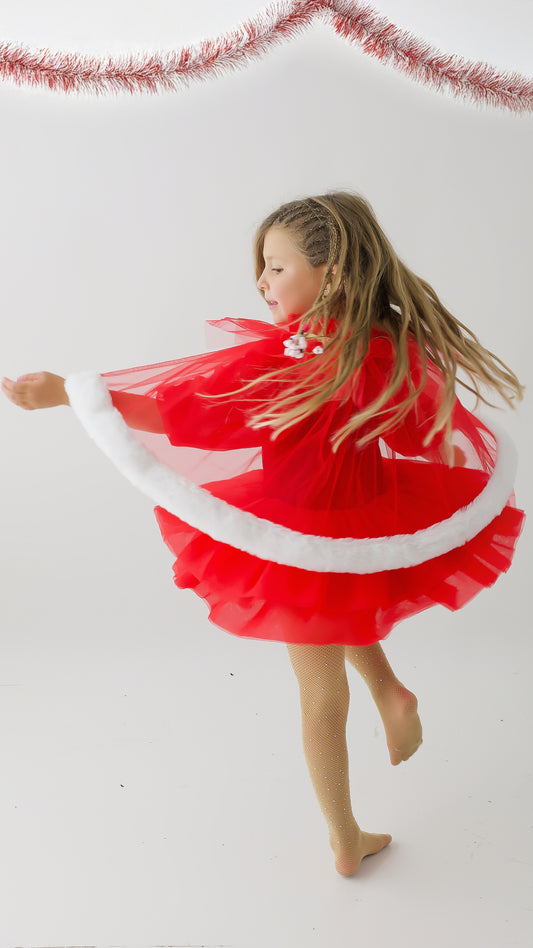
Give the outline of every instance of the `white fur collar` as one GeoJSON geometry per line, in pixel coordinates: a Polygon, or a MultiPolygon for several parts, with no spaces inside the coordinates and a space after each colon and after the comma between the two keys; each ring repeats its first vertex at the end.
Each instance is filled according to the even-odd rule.
{"type": "Polygon", "coordinates": [[[91,437],[122,473],[154,502],[214,539],[266,560],[319,572],[349,572],[365,574],[416,565],[464,544],[475,536],[501,512],[512,493],[517,463],[516,450],[510,436],[490,424],[498,440],[498,454],[493,474],[483,491],[466,507],[459,510],[448,519],[411,534],[364,539],[332,538],[302,534],[234,507],[181,476],[159,461],[136,439],[134,431],[127,426],[118,410],[114,408],[107,387],[99,373],[85,372],[70,376],[66,381],[66,388],[72,408],[91,437]]]}

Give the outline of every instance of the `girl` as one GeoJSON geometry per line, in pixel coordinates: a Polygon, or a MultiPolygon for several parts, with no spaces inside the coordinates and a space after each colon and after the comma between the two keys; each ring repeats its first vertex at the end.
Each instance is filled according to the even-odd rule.
{"type": "Polygon", "coordinates": [[[130,480],[158,502],[155,512],[164,539],[177,558],[173,569],[177,586],[192,589],[208,603],[212,621],[232,634],[285,642],[299,683],[304,751],[313,786],[329,829],[337,872],[348,877],[356,872],[363,857],[386,847],[392,837],[361,831],[353,815],[350,798],[346,727],[349,697],[345,660],[363,676],[382,716],[392,765],[408,759],[423,742],[416,697],[396,678],[379,644],[397,622],[438,602],[456,611],[509,568],[525,515],[513,504],[514,448],[503,432],[495,432],[464,407],[454,394],[456,381],[488,404],[480,385],[494,389],[510,406],[523,392],[517,377],[443,306],[433,288],[399,261],[366,200],[345,192],[286,203],[259,227],[255,243],[257,283],[275,323],[226,318],[206,324],[214,342],[226,347],[166,363],[99,375],[87,372],[64,379],[46,372],[1,381],[4,394],[26,410],[70,404],[90,434],[130,480]],[[460,369],[468,381],[455,379],[460,369]]]}

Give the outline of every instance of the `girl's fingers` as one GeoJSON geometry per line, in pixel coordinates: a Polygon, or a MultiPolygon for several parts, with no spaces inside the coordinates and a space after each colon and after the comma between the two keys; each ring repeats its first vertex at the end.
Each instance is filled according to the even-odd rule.
{"type": "Polygon", "coordinates": [[[6,378],[3,378],[1,382],[2,389],[7,393],[5,394],[12,392],[15,383],[10,379],[6,378]]]}
{"type": "Polygon", "coordinates": [[[10,379],[7,377],[3,377],[1,381],[2,385],[11,386],[11,387],[26,383],[30,383],[34,382],[39,381],[43,374],[44,373],[31,373],[20,376],[15,380],[10,379]]]}
{"type": "Polygon", "coordinates": [[[19,380],[15,381],[4,377],[1,382],[2,389],[11,402],[20,407],[24,408],[28,407],[26,397],[27,393],[28,383],[19,380]]]}
{"type": "Polygon", "coordinates": [[[13,388],[25,383],[25,382],[30,380],[27,376],[22,376],[14,380],[10,379],[6,377],[2,378],[2,385],[13,388]]]}
{"type": "Polygon", "coordinates": [[[13,403],[28,410],[54,407],[63,404],[69,404],[65,394],[63,377],[47,372],[40,372],[23,375],[15,381],[6,378],[2,379],[1,385],[4,393],[13,403]]]}
{"type": "Polygon", "coordinates": [[[5,389],[14,393],[19,393],[23,391],[25,387],[25,383],[18,380],[15,381],[7,379],[8,380],[3,380],[2,384],[5,389]]]}

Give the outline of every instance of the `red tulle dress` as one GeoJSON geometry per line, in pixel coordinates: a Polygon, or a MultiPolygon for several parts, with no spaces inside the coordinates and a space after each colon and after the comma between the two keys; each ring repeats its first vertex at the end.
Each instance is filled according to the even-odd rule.
{"type": "MultiPolygon", "coordinates": [[[[356,381],[311,415],[272,440],[270,428],[253,429],[246,423],[252,405],[250,392],[212,401],[201,396],[231,391],[267,371],[288,367],[287,351],[303,374],[310,361],[321,357],[310,346],[296,360],[297,342],[285,345],[299,320],[282,327],[256,320],[227,318],[207,323],[208,341],[219,349],[169,362],[100,375],[88,372],[69,377],[66,384],[71,404],[88,431],[124,474],[156,502],[155,512],[162,536],[174,556],[175,584],[192,590],[207,602],[211,621],[234,635],[292,643],[366,645],[383,639],[397,622],[438,603],[457,611],[509,568],[525,515],[514,502],[515,449],[505,432],[496,432],[455,399],[451,452],[460,463],[450,466],[450,446],[445,450],[442,432],[423,447],[442,397],[443,383],[439,371],[428,361],[428,382],[400,426],[360,448],[358,444],[365,427],[346,438],[334,454],[329,438],[383,389],[395,366],[392,339],[384,330],[374,328],[366,359],[356,381]]],[[[271,381],[251,391],[254,399],[277,399],[284,393],[280,381],[271,381]]],[[[417,386],[423,372],[414,338],[410,343],[411,376],[417,386]]],[[[394,398],[404,399],[408,383],[394,398]]]]}

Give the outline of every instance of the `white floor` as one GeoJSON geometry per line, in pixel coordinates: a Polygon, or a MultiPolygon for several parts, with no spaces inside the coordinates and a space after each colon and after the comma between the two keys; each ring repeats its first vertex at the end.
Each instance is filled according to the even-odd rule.
{"type": "MultiPolygon", "coordinates": [[[[524,612],[519,568],[458,615],[434,610],[394,630],[386,649],[401,678],[419,694],[426,740],[414,759],[393,769],[388,762],[381,723],[365,689],[351,668],[350,737],[353,806],[362,828],[393,833],[393,844],[382,853],[365,861],[356,877],[344,879],[335,872],[325,825],[312,791],[301,748],[297,687],[284,645],[235,638],[209,624],[204,603],[172,586],[169,556],[147,517],[128,554],[123,539],[98,562],[65,544],[47,558],[44,536],[4,554],[11,564],[2,628],[1,713],[1,948],[202,946],[236,948],[350,948],[355,944],[401,948],[523,947],[533,944],[531,692],[531,619],[524,612]]],[[[90,513],[80,529],[90,530],[90,513]]]]}

